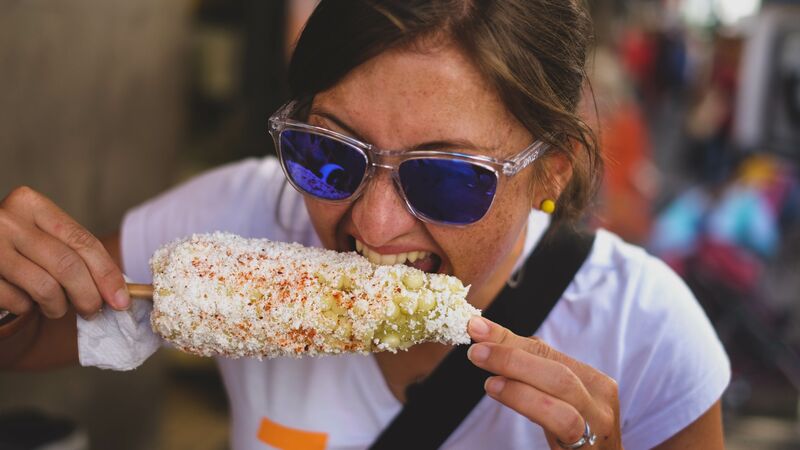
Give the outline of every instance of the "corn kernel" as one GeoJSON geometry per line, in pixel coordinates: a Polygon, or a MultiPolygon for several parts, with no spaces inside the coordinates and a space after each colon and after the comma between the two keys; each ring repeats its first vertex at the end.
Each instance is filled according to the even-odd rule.
{"type": "Polygon", "coordinates": [[[417,299],[406,296],[398,295],[393,298],[393,302],[404,312],[409,315],[413,314],[417,309],[418,304],[417,299]]]}
{"type": "Polygon", "coordinates": [[[386,306],[385,314],[386,318],[391,319],[396,319],[400,312],[400,308],[393,302],[388,302],[386,306]]]}
{"type": "Polygon", "coordinates": [[[341,280],[340,278],[341,286],[342,284],[341,289],[347,292],[351,292],[354,287],[354,283],[353,279],[346,275],[342,275],[341,280]]]}
{"type": "Polygon", "coordinates": [[[258,290],[254,289],[250,291],[249,298],[252,301],[260,301],[264,299],[264,294],[258,290]]]}
{"type": "Polygon", "coordinates": [[[334,308],[337,304],[336,300],[329,292],[322,297],[321,303],[321,307],[322,311],[328,311],[334,308]]]}
{"type": "Polygon", "coordinates": [[[352,325],[350,321],[344,318],[339,318],[337,328],[338,332],[344,339],[348,339],[352,332],[352,325]]]}
{"type": "Polygon", "coordinates": [[[402,281],[406,288],[412,291],[416,291],[422,287],[424,283],[424,279],[422,274],[418,271],[412,271],[404,274],[402,278],[402,281]]]}
{"type": "Polygon", "coordinates": [[[391,348],[398,348],[401,342],[400,337],[396,334],[392,333],[387,335],[381,339],[381,343],[385,345],[386,347],[391,348]]]}
{"type": "Polygon", "coordinates": [[[354,313],[358,316],[362,316],[366,314],[367,314],[369,306],[368,302],[361,300],[353,302],[353,306],[352,309],[354,313]]]}
{"type": "Polygon", "coordinates": [[[437,303],[435,296],[429,293],[420,296],[418,307],[418,311],[423,312],[427,312],[434,309],[436,307],[437,303]]]}
{"type": "Polygon", "coordinates": [[[453,278],[449,279],[448,282],[448,286],[450,290],[457,291],[463,289],[464,287],[462,283],[459,279],[453,277],[453,278]]]}

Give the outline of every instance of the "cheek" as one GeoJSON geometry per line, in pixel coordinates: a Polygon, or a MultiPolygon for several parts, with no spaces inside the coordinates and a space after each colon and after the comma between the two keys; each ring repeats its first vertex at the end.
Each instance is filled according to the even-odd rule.
{"type": "Polygon", "coordinates": [[[453,228],[447,229],[441,228],[432,233],[448,256],[454,274],[468,284],[472,284],[477,288],[488,280],[508,259],[517,257],[512,251],[517,243],[525,227],[530,210],[530,200],[526,188],[509,185],[495,201],[488,215],[478,223],[462,229],[453,228]]]}
{"type": "Polygon", "coordinates": [[[320,238],[324,247],[330,249],[337,249],[337,230],[346,215],[349,208],[348,204],[337,205],[337,204],[324,203],[309,197],[304,197],[305,204],[311,221],[317,234],[320,238]]]}

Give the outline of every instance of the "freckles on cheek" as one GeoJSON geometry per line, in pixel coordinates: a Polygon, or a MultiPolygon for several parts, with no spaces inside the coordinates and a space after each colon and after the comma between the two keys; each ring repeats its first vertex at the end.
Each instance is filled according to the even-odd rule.
{"type": "Polygon", "coordinates": [[[495,205],[489,216],[469,229],[469,234],[461,236],[454,240],[459,246],[458,260],[453,262],[454,269],[461,272],[473,282],[480,283],[493,274],[511,255],[523,229],[527,219],[529,211],[522,192],[515,192],[512,196],[507,195],[495,205]]]}
{"type": "Polygon", "coordinates": [[[451,254],[451,262],[455,275],[470,284],[479,284],[494,271],[501,261],[503,255],[509,245],[509,238],[503,231],[507,230],[505,227],[501,228],[496,222],[492,224],[477,224],[467,233],[457,233],[450,239],[457,247],[451,254]]]}

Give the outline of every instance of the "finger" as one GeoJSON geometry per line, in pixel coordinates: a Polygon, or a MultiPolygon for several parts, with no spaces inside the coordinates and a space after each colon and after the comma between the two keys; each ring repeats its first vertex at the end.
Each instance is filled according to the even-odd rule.
{"type": "Polygon", "coordinates": [[[28,294],[18,288],[10,283],[0,278],[0,309],[4,309],[18,316],[25,314],[33,308],[33,301],[28,294]]]}
{"type": "Polygon", "coordinates": [[[580,439],[584,431],[584,419],[578,411],[571,405],[522,382],[500,376],[488,377],[485,385],[485,389],[488,395],[521,414],[539,425],[547,432],[555,436],[563,442],[570,443],[580,439]]]}
{"type": "Polygon", "coordinates": [[[536,355],[516,347],[491,343],[479,343],[471,346],[467,354],[468,358],[477,366],[490,372],[523,382],[532,386],[541,391],[567,402],[575,407],[580,411],[584,411],[590,407],[592,400],[592,396],[577,375],[565,365],[559,362],[536,355]]]}
{"type": "Polygon", "coordinates": [[[500,325],[482,317],[473,317],[468,324],[468,331],[470,335],[475,342],[487,342],[505,345],[522,349],[533,354],[562,363],[582,378],[587,371],[593,372],[594,369],[559,352],[548,345],[540,339],[535,337],[522,337],[515,334],[506,328],[500,325]]]}
{"type": "Polygon", "coordinates": [[[77,253],[60,241],[38,229],[32,228],[23,233],[16,234],[12,239],[18,251],[27,258],[44,269],[63,286],[72,304],[77,312],[85,318],[93,316],[102,306],[103,301],[84,261],[77,253]]]}
{"type": "Polygon", "coordinates": [[[80,255],[84,261],[103,299],[113,307],[117,309],[126,309],[130,303],[130,298],[121,272],[99,240],[47,198],[34,193],[28,194],[26,200],[35,203],[34,207],[26,207],[29,216],[36,225],[44,232],[52,235],[80,255]]]}
{"type": "Polygon", "coordinates": [[[14,250],[5,251],[0,261],[0,271],[7,282],[26,292],[39,307],[44,315],[49,318],[58,318],[63,317],[67,310],[67,303],[64,291],[59,283],[43,269],[18,253],[14,250]]]}

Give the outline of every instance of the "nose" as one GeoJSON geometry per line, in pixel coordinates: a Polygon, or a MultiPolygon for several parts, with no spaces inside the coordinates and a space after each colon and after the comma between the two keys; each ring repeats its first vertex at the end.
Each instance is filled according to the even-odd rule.
{"type": "Polygon", "coordinates": [[[410,232],[417,223],[417,219],[409,212],[396,187],[389,171],[379,168],[353,206],[352,213],[352,220],[362,242],[375,249],[391,243],[397,238],[410,232]]]}

